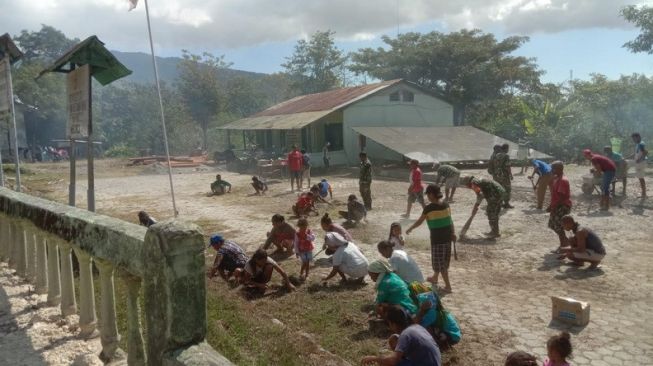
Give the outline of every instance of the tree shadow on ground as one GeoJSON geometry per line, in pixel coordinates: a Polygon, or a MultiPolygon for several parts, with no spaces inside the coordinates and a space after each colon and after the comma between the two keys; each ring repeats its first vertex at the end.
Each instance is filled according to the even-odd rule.
{"type": "Polygon", "coordinates": [[[578,216],[581,217],[607,217],[614,216],[614,213],[610,211],[595,211],[589,212],[589,209],[588,212],[584,213],[579,213],[578,216]]]}
{"type": "Polygon", "coordinates": [[[472,245],[495,245],[497,242],[497,240],[484,237],[474,237],[472,238],[468,237],[464,237],[466,238],[462,238],[458,239],[457,244],[472,245]]]}
{"type": "Polygon", "coordinates": [[[565,270],[565,271],[554,276],[554,278],[561,280],[571,279],[574,280],[582,280],[590,278],[595,277],[601,276],[605,274],[604,270],[600,267],[595,269],[584,268],[577,266],[573,265],[565,270]]]}
{"type": "Polygon", "coordinates": [[[583,330],[585,329],[586,325],[581,326],[568,324],[561,322],[557,320],[551,320],[548,326],[548,328],[561,331],[566,331],[572,334],[577,335],[583,330]]]}
{"type": "Polygon", "coordinates": [[[544,210],[535,208],[532,208],[528,209],[523,209],[521,210],[523,214],[528,215],[540,214],[544,214],[545,212],[544,210]]]}

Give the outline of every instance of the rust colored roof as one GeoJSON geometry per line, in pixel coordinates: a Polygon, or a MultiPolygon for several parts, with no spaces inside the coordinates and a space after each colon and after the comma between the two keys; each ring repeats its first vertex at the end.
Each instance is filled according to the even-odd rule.
{"type": "Polygon", "coordinates": [[[256,117],[282,115],[306,112],[328,111],[345,106],[369,95],[401,82],[402,78],[378,83],[345,88],[336,89],[320,93],[299,96],[271,107],[251,117],[256,117]]]}

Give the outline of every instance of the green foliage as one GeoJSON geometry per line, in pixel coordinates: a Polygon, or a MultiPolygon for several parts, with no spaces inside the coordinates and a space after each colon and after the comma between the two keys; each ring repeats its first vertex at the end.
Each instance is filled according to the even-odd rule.
{"type": "Polygon", "coordinates": [[[220,86],[220,81],[218,77],[218,72],[222,69],[230,68],[231,64],[224,61],[224,55],[220,56],[215,56],[206,52],[201,55],[192,54],[183,49],[183,61],[178,65],[179,71],[179,76],[177,82],[177,88],[186,107],[193,119],[200,125],[202,132],[202,147],[206,149],[207,143],[207,132],[214,117],[224,109],[226,102],[224,93],[220,86]]]}
{"type": "Polygon", "coordinates": [[[109,157],[133,157],[137,155],[137,151],[132,147],[124,143],[120,143],[110,147],[110,148],[105,151],[104,156],[109,157]]]}
{"type": "Polygon", "coordinates": [[[326,31],[316,31],[311,37],[310,41],[302,40],[297,42],[293,55],[286,58],[287,62],[281,65],[293,81],[291,87],[296,90],[301,94],[307,94],[316,93],[332,89],[342,85],[342,77],[348,57],[343,55],[343,52],[335,46],[334,37],[335,32],[328,30],[326,31]]]}
{"type": "Polygon", "coordinates": [[[509,94],[529,92],[538,85],[540,73],[533,59],[510,55],[527,41],[527,37],[510,37],[498,42],[492,33],[484,33],[479,30],[463,30],[446,34],[438,32],[399,34],[396,39],[384,35],[383,40],[389,48],[362,49],[352,55],[353,65],[349,68],[357,75],[368,75],[374,78],[385,80],[403,78],[440,93],[456,107],[456,122],[463,124],[468,106],[497,99],[509,94]]]}
{"type": "Polygon", "coordinates": [[[621,9],[621,16],[629,22],[640,28],[641,34],[636,37],[635,40],[625,43],[624,46],[634,53],[645,52],[649,54],[653,54],[653,7],[630,5],[621,9]]]}
{"type": "Polygon", "coordinates": [[[79,39],[70,39],[66,37],[64,33],[51,26],[42,24],[41,30],[37,32],[24,30],[18,36],[14,36],[14,40],[24,53],[24,57],[23,61],[29,61],[40,60],[46,62],[50,62],[55,60],[66,52],[70,48],[80,41],[79,39]]]}

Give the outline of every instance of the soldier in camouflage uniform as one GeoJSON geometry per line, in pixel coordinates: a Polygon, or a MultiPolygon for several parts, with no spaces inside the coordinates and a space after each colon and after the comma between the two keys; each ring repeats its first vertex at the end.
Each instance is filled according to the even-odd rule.
{"type": "Polygon", "coordinates": [[[510,160],[508,152],[509,152],[509,144],[503,144],[500,150],[495,156],[494,161],[494,172],[493,179],[502,186],[505,191],[503,202],[504,203],[503,207],[508,208],[514,208],[510,205],[511,193],[511,181],[513,178],[511,170],[510,160]]]}
{"type": "Polygon", "coordinates": [[[365,207],[368,211],[372,209],[371,187],[372,179],[372,168],[371,163],[368,158],[366,152],[361,152],[359,155],[360,160],[359,187],[360,193],[362,197],[365,207]]]}
{"type": "Polygon", "coordinates": [[[465,177],[461,179],[461,184],[475,191],[477,195],[477,200],[474,206],[472,215],[476,214],[483,199],[487,200],[487,205],[486,212],[491,230],[487,235],[492,238],[500,237],[499,224],[499,214],[501,210],[501,206],[505,193],[505,191],[501,185],[494,181],[487,179],[471,177],[465,177]]]}
{"type": "Polygon", "coordinates": [[[489,158],[488,163],[488,167],[487,172],[494,178],[496,174],[496,155],[499,153],[501,149],[501,145],[494,145],[492,154],[489,158]]]}

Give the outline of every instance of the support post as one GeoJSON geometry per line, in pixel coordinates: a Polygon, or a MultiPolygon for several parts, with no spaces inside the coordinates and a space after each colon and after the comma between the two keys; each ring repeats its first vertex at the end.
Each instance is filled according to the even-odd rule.
{"type": "Polygon", "coordinates": [[[48,305],[53,306],[59,305],[61,300],[60,272],[59,261],[59,255],[56,241],[53,237],[49,237],[47,241],[48,261],[48,297],[47,301],[48,305]]]}
{"type": "Polygon", "coordinates": [[[77,310],[73,280],[73,273],[71,253],[72,249],[71,245],[66,241],[59,239],[59,245],[61,269],[61,308],[62,316],[64,317],[75,314],[77,310]]]}
{"type": "Polygon", "coordinates": [[[141,287],[141,279],[124,272],[121,277],[122,277],[127,287],[127,359],[128,365],[145,365],[146,360],[145,355],[143,336],[141,330],[140,305],[138,301],[141,287]]]}
{"type": "Polygon", "coordinates": [[[75,200],[76,190],[76,159],[75,146],[75,142],[74,138],[70,138],[70,147],[69,160],[70,164],[69,193],[69,197],[68,202],[69,206],[76,206],[75,200]]]}
{"type": "Polygon", "coordinates": [[[92,274],[92,264],[90,255],[84,251],[76,247],[74,249],[79,262],[79,285],[80,297],[79,301],[80,309],[79,315],[80,329],[80,336],[85,338],[97,337],[95,304],[93,279],[92,274]]]}
{"type": "Polygon", "coordinates": [[[120,337],[117,326],[116,317],[114,293],[114,270],[113,266],[110,262],[96,259],[95,262],[99,271],[100,281],[100,291],[101,297],[100,314],[101,324],[99,328],[102,347],[100,358],[103,362],[108,363],[124,356],[124,352],[118,352],[120,337]]]}
{"type": "Polygon", "coordinates": [[[46,241],[44,237],[41,233],[37,232],[35,234],[36,256],[36,284],[35,289],[36,293],[40,294],[44,294],[48,292],[48,272],[47,257],[46,253],[47,249],[46,241]]]}
{"type": "Polygon", "coordinates": [[[24,225],[25,238],[26,244],[26,277],[30,282],[34,282],[36,278],[37,269],[36,258],[36,251],[35,234],[34,236],[35,228],[31,223],[24,225]]]}
{"type": "Polygon", "coordinates": [[[87,174],[88,178],[87,201],[87,207],[88,211],[95,212],[95,201],[94,178],[94,154],[92,140],[93,131],[92,120],[92,77],[89,72],[88,105],[88,126],[87,149],[87,174]]]}
{"type": "Polygon", "coordinates": [[[14,225],[15,240],[16,246],[16,271],[17,275],[21,277],[26,278],[27,272],[27,256],[25,234],[22,222],[15,222],[14,225]]]}

